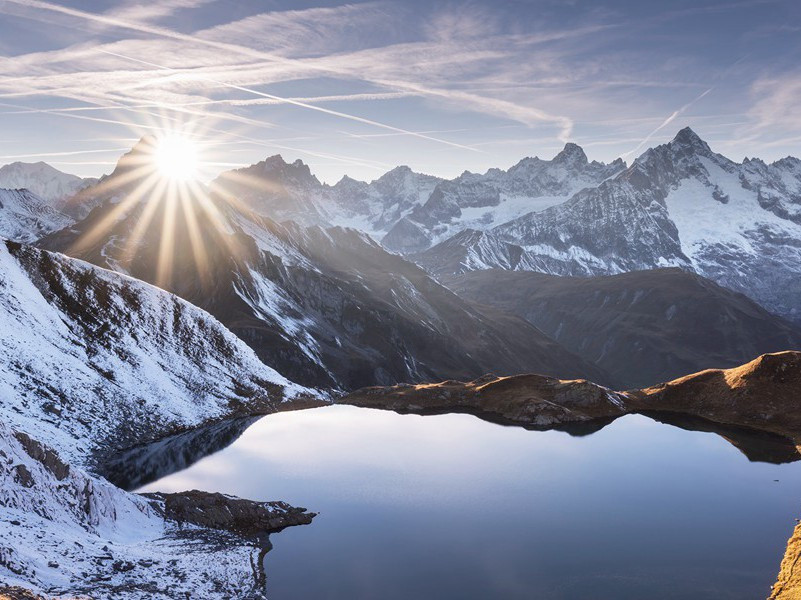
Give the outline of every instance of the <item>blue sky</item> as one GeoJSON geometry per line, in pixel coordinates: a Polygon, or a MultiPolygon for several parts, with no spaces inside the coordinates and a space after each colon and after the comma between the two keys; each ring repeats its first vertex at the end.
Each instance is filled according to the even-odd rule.
{"type": "Polygon", "coordinates": [[[511,165],[524,156],[552,157],[568,140],[581,144],[592,160],[632,159],[649,146],[665,141],[689,124],[717,150],[737,160],[750,155],[772,160],[801,152],[801,3],[796,0],[668,1],[364,2],[360,3],[194,0],[154,0],[147,2],[0,0],[0,162],[44,160],[65,171],[89,176],[107,172],[119,154],[141,136],[164,128],[182,131],[202,144],[206,178],[233,166],[249,164],[276,153],[308,163],[321,179],[333,183],[345,174],[370,181],[397,164],[442,176],[511,165]]]}

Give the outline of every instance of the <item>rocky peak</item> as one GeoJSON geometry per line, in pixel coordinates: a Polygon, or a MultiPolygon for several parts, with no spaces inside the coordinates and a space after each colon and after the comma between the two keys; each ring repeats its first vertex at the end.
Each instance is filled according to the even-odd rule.
{"type": "Polygon", "coordinates": [[[710,148],[707,143],[703,140],[689,127],[685,127],[679,131],[669,145],[671,148],[678,149],[689,150],[698,153],[707,153],[711,152],[710,148]]]}
{"type": "Polygon", "coordinates": [[[572,165],[584,165],[588,163],[588,159],[583,149],[575,143],[567,142],[562,151],[555,156],[552,162],[559,164],[572,165]]]}
{"type": "Polygon", "coordinates": [[[124,174],[134,169],[140,168],[148,162],[152,162],[152,157],[155,151],[155,147],[157,142],[156,137],[151,135],[145,135],[126,153],[118,160],[112,173],[104,179],[109,179],[124,174]]]}
{"type": "Polygon", "coordinates": [[[259,176],[282,181],[291,181],[296,184],[300,183],[315,186],[321,185],[319,181],[311,172],[310,168],[302,160],[298,159],[291,163],[287,163],[280,154],[276,154],[267,158],[254,166],[259,176]]]}

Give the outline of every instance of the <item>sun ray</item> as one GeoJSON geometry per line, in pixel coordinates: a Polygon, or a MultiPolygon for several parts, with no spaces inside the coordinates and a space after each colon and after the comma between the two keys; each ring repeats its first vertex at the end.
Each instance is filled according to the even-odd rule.
{"type": "Polygon", "coordinates": [[[176,188],[179,183],[175,180],[169,180],[164,203],[164,215],[158,251],[157,267],[156,274],[156,286],[169,289],[169,285],[172,281],[174,257],[175,227],[176,220],[177,194],[176,188]]]}
{"type": "Polygon", "coordinates": [[[210,282],[209,263],[196,215],[194,206],[192,202],[196,198],[188,185],[185,185],[185,193],[180,193],[180,200],[182,208],[182,212],[188,234],[195,267],[195,272],[200,279],[201,286],[206,287],[210,282]]]}
{"type": "Polygon", "coordinates": [[[140,214],[135,226],[127,240],[125,251],[121,260],[122,264],[127,264],[131,262],[139,248],[139,243],[150,225],[156,213],[159,209],[163,201],[162,197],[168,181],[162,178],[157,180],[150,194],[150,200],[146,203],[140,214]]]}

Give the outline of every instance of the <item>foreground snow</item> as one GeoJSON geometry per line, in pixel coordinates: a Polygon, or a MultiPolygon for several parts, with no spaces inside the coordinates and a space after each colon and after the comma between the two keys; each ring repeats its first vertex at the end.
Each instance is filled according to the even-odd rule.
{"type": "Polygon", "coordinates": [[[226,532],[168,522],[146,498],[123,491],[88,471],[98,452],[130,447],[205,423],[236,415],[272,412],[283,403],[319,398],[316,391],[294,384],[258,360],[253,351],[206,312],[154,286],[74,260],[0,238],[0,525],[0,582],[71,598],[87,593],[93,598],[260,597],[263,584],[259,555],[270,542],[256,543],[226,532]]]}
{"type": "Polygon", "coordinates": [[[164,520],[145,498],[125,492],[107,482],[61,462],[40,444],[11,430],[5,423],[0,423],[0,518],[3,534],[0,544],[0,581],[52,596],[73,598],[85,594],[93,598],[139,598],[214,597],[262,597],[262,588],[250,565],[262,550],[257,546],[249,547],[232,534],[179,525],[164,520]]]}

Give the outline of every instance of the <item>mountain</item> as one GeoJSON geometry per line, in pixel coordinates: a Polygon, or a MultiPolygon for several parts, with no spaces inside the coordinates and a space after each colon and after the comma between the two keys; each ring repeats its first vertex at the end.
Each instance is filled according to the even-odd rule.
{"type": "Polygon", "coordinates": [[[60,229],[72,223],[72,219],[54,208],[48,202],[26,189],[0,189],[0,237],[6,238],[23,242],[31,242],[47,234],[60,229]]]}
{"type": "Polygon", "coordinates": [[[574,144],[569,144],[553,159],[525,158],[507,170],[491,169],[484,174],[466,172],[451,181],[417,173],[405,166],[397,167],[373,182],[367,183],[345,177],[334,186],[322,185],[301,160],[289,164],[277,155],[249,167],[223,173],[211,185],[216,194],[235,198],[257,213],[279,221],[290,220],[307,225],[337,225],[359,229],[382,241],[388,249],[404,253],[422,250],[457,231],[468,227],[486,229],[524,214],[562,202],[583,187],[593,186],[624,169],[626,165],[620,159],[608,165],[588,160],[582,149],[574,144]]]}
{"type": "Polygon", "coordinates": [[[120,157],[111,173],[89,183],[62,203],[61,210],[76,221],[86,218],[94,208],[104,203],[119,203],[122,199],[131,195],[144,194],[152,191],[157,182],[161,181],[154,157],[157,151],[157,140],[155,136],[146,135],[137,142],[131,150],[120,157]]]}
{"type": "Polygon", "coordinates": [[[753,158],[738,164],[716,153],[688,127],[684,129],[669,143],[647,150],[627,169],[596,187],[580,190],[566,202],[504,223],[481,235],[460,233],[414,258],[432,272],[443,274],[493,267],[538,271],[558,275],[593,276],[672,266],[696,272],[728,288],[742,292],[772,311],[798,322],[801,318],[801,161],[790,157],[768,164],[753,158]]]}
{"type": "Polygon", "coordinates": [[[370,183],[355,180],[346,176],[333,186],[322,184],[301,160],[287,164],[279,154],[248,167],[222,173],[210,186],[215,195],[235,199],[250,210],[277,221],[293,221],[303,225],[335,225],[354,228],[367,232],[377,239],[383,236],[397,221],[427,200],[440,179],[432,176],[416,173],[406,166],[397,167],[370,183]]]}
{"type": "MultiPolygon", "coordinates": [[[[365,385],[475,376],[491,371],[507,374],[532,369],[568,377],[586,376],[605,381],[607,377],[595,366],[566,351],[524,320],[489,309],[480,311],[448,290],[411,262],[382,248],[366,234],[340,227],[304,226],[290,222],[281,224],[250,211],[240,199],[200,193],[189,202],[180,202],[156,190],[136,196],[128,191],[137,179],[121,175],[120,192],[114,192],[114,174],[96,186],[107,198],[82,221],[41,240],[42,245],[155,284],[207,310],[255,350],[260,358],[291,379],[313,386],[351,389],[365,385]]],[[[89,188],[83,194],[92,195],[96,188],[89,188]]]]}
{"type": "Polygon", "coordinates": [[[97,180],[93,178],[83,178],[63,172],[44,162],[29,163],[15,162],[0,167],[0,188],[15,189],[26,189],[43,199],[51,206],[55,208],[61,208],[66,200],[85,187],[94,184],[97,180]]]}
{"type": "Polygon", "coordinates": [[[583,150],[575,144],[569,143],[550,161],[537,158],[525,158],[507,170],[491,169],[484,174],[465,173],[453,180],[440,182],[425,203],[418,206],[391,228],[381,242],[388,248],[404,253],[419,252],[456,233],[467,229],[486,230],[526,214],[540,211],[565,201],[576,192],[586,187],[595,187],[602,181],[622,171],[626,165],[620,158],[609,165],[589,160],[583,150]]]}
{"type": "Polygon", "coordinates": [[[460,296],[501,309],[524,318],[569,350],[604,369],[616,385],[626,388],[641,387],[673,379],[683,374],[713,367],[734,367],[757,355],[784,350],[801,350],[801,328],[770,313],[742,294],[726,289],[698,275],[675,268],[593,277],[562,277],[533,272],[496,269],[469,272],[444,278],[443,282],[460,296]]]}
{"type": "Polygon", "coordinates": [[[194,491],[147,498],[125,492],[93,473],[98,461],[108,453],[149,442],[204,424],[324,403],[326,396],[288,381],[257,358],[253,351],[209,314],[163,290],[77,260],[7,240],[0,240],[0,467],[0,521],[4,524],[0,547],[0,579],[4,584],[22,586],[51,597],[173,598],[190,594],[262,598],[265,581],[254,573],[253,562],[270,548],[265,534],[287,526],[309,523],[314,515],[280,502],[254,502],[194,491]]]}
{"type": "Polygon", "coordinates": [[[207,313],[166,292],[142,282],[71,259],[14,242],[3,240],[0,244],[0,376],[0,412],[5,423],[57,447],[66,461],[104,450],[126,448],[194,426],[232,416],[274,411],[283,402],[316,394],[291,382],[258,360],[254,352],[207,313]]]}

